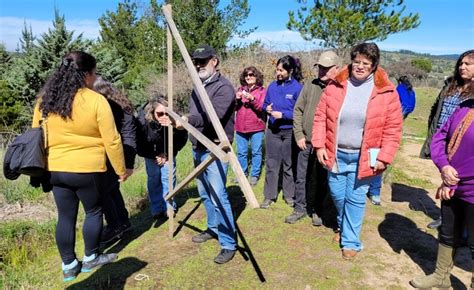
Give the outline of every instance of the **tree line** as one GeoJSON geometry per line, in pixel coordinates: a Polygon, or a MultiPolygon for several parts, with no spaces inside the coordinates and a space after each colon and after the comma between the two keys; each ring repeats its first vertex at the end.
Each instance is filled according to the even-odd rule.
{"type": "MultiPolygon", "coordinates": [[[[248,0],[228,0],[226,5],[221,5],[220,0],[150,0],[147,5],[142,6],[133,0],[122,0],[114,11],[107,11],[99,18],[100,32],[98,40],[90,40],[67,29],[65,17],[56,9],[52,27],[39,36],[33,35],[31,27],[25,22],[16,52],[7,52],[4,45],[0,44],[0,132],[11,131],[16,132],[30,124],[33,104],[48,76],[58,65],[61,57],[71,50],[82,50],[92,53],[97,59],[97,73],[124,90],[135,105],[141,104],[147,98],[145,90],[153,77],[166,72],[166,24],[161,9],[162,4],[171,4],[173,8],[173,17],[188,50],[202,43],[209,44],[219,51],[223,58],[244,48],[238,45],[228,46],[229,40],[235,36],[244,37],[258,28],[254,27],[245,30],[241,28],[248,17],[250,10],[248,0]]],[[[417,27],[420,23],[418,14],[403,15],[405,8],[402,0],[335,0],[315,1],[313,6],[309,7],[306,1],[296,0],[300,5],[299,11],[289,11],[288,28],[300,32],[305,39],[320,43],[324,47],[336,49],[342,54],[354,44],[371,40],[383,40],[390,34],[408,30],[417,27]]],[[[176,62],[183,61],[176,46],[173,57],[176,62]]],[[[247,46],[254,47],[261,46],[258,41],[247,46]]]]}

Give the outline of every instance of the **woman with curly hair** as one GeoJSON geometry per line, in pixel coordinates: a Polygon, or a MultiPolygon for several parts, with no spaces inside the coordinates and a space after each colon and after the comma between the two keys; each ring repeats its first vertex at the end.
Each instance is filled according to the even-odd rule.
{"type": "Polygon", "coordinates": [[[59,68],[55,70],[43,88],[44,94],[38,98],[34,111],[32,127],[38,127],[42,121],[45,129],[48,156],[47,163],[51,176],[50,181],[53,187],[53,193],[58,213],[58,221],[56,231],[56,242],[61,256],[64,281],[74,280],[80,272],[90,272],[95,267],[112,262],[117,258],[117,254],[99,254],[99,244],[102,227],[102,209],[100,205],[100,195],[103,190],[104,175],[107,169],[106,162],[108,157],[120,181],[125,181],[128,176],[125,167],[123,149],[120,136],[117,131],[109,104],[105,98],[91,89],[96,78],[96,59],[85,52],[75,51],[69,53],[62,58],[59,68]],[[75,252],[75,233],[79,202],[81,202],[85,211],[83,230],[85,253],[82,263],[77,260],[75,252]]]}
{"type": "Polygon", "coordinates": [[[236,93],[236,119],[235,124],[237,152],[239,162],[245,174],[248,175],[248,160],[247,162],[249,142],[251,147],[252,161],[250,176],[250,185],[255,186],[260,176],[262,160],[262,146],[265,127],[264,117],[262,111],[262,104],[267,90],[263,87],[263,75],[257,68],[251,66],[244,69],[240,77],[240,86],[236,93]]]}
{"type": "MultiPolygon", "coordinates": [[[[125,162],[126,170],[130,176],[133,172],[136,151],[136,127],[133,115],[133,106],[124,93],[116,88],[109,82],[99,75],[94,83],[94,90],[106,97],[112,110],[116,126],[121,136],[125,157],[125,162]]],[[[105,191],[101,193],[103,211],[107,226],[102,230],[101,243],[108,243],[117,239],[122,238],[125,233],[131,230],[131,226],[124,200],[120,191],[120,185],[118,181],[118,177],[112,168],[109,160],[107,160],[107,169],[105,187],[105,191]]]]}
{"type": "MultiPolygon", "coordinates": [[[[165,111],[168,103],[162,95],[155,96],[142,107],[138,114],[137,143],[137,153],[145,159],[147,178],[147,187],[150,203],[151,216],[155,219],[168,218],[167,209],[176,208],[175,202],[167,203],[164,198],[169,191],[169,179],[170,170],[168,161],[170,157],[168,153],[168,125],[171,124],[178,129],[173,131],[173,145],[174,150],[172,158],[176,158],[177,153],[183,148],[187,141],[187,131],[181,126],[170,119],[165,111]]],[[[172,168],[173,180],[174,184],[176,181],[176,166],[172,168]]]]}

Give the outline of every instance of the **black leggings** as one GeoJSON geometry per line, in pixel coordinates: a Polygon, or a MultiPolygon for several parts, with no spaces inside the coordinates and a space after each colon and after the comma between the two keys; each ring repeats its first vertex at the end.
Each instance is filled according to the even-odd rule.
{"type": "Polygon", "coordinates": [[[86,213],[83,227],[83,235],[85,247],[85,254],[88,256],[97,253],[99,245],[102,226],[102,209],[99,202],[100,191],[103,181],[104,173],[81,173],[51,172],[51,183],[53,186],[53,192],[58,212],[58,221],[56,231],[56,241],[63,263],[68,264],[72,262],[76,259],[75,250],[75,230],[79,204],[80,200],[86,213]]]}
{"type": "Polygon", "coordinates": [[[109,169],[105,174],[104,190],[101,193],[101,203],[103,210],[104,216],[108,226],[114,229],[117,229],[122,226],[129,222],[128,213],[127,209],[126,209],[124,200],[120,191],[120,185],[118,181],[119,177],[115,173],[111,166],[107,165],[109,169]]]}
{"type": "Polygon", "coordinates": [[[474,204],[469,203],[455,197],[450,200],[442,200],[441,205],[442,224],[439,230],[439,242],[445,245],[455,248],[459,247],[461,239],[466,228],[468,232],[468,239],[467,243],[471,250],[472,257],[474,260],[474,204]]]}

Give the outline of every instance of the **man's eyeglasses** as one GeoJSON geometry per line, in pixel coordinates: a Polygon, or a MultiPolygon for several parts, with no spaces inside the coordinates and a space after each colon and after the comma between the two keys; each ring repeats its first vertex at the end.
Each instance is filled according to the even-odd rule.
{"type": "Polygon", "coordinates": [[[156,113],[157,117],[161,117],[169,115],[165,112],[156,112],[155,115],[156,113]]]}
{"type": "Polygon", "coordinates": [[[253,73],[248,73],[243,75],[245,76],[243,77],[255,77],[255,74],[253,73]]]}
{"type": "Polygon", "coordinates": [[[193,64],[196,66],[206,66],[211,59],[212,58],[207,58],[209,59],[193,59],[193,64]]]}

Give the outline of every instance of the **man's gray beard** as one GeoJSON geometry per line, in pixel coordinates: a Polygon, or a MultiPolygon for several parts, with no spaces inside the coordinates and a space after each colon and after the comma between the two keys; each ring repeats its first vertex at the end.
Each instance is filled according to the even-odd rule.
{"type": "Polygon", "coordinates": [[[204,69],[205,70],[199,70],[198,73],[199,76],[202,81],[204,81],[208,79],[211,75],[211,74],[208,70],[204,69]]]}

